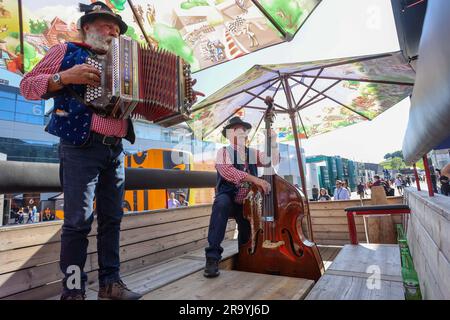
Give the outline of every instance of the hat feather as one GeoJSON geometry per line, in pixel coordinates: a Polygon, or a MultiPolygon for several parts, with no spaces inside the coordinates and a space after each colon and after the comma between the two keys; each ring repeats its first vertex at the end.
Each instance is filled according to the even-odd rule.
{"type": "Polygon", "coordinates": [[[92,9],[91,5],[87,5],[82,3],[79,3],[79,8],[80,12],[84,12],[85,13],[91,11],[92,11],[92,9]]]}

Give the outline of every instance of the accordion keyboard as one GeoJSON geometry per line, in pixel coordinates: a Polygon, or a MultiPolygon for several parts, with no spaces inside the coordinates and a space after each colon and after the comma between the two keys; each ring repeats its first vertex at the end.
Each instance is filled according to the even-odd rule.
{"type": "MultiPolygon", "coordinates": [[[[85,101],[89,103],[102,96],[103,92],[102,88],[101,86],[95,87],[96,86],[87,85],[85,100],[85,101]]],[[[86,64],[90,65],[96,68],[101,74],[103,68],[101,63],[96,60],[89,57],[86,60],[86,64]]]]}

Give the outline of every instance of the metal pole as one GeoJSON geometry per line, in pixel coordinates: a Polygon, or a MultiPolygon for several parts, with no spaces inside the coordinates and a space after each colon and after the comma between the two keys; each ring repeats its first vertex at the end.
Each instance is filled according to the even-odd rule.
{"type": "Polygon", "coordinates": [[[23,20],[22,5],[22,1],[20,0],[18,0],[18,5],[19,25],[19,31],[20,51],[20,68],[22,73],[25,73],[24,64],[24,37],[23,20]]]}
{"type": "Polygon", "coordinates": [[[420,183],[418,174],[416,164],[414,163],[413,165],[415,178],[416,180],[417,190],[420,191],[421,191],[420,183]]]}
{"type": "Polygon", "coordinates": [[[423,161],[425,169],[427,183],[429,195],[430,197],[434,197],[434,192],[432,183],[431,178],[430,170],[427,156],[426,154],[424,157],[423,155],[423,161]]]}
{"type": "Polygon", "coordinates": [[[311,218],[310,214],[308,197],[306,183],[305,174],[303,168],[302,162],[301,149],[299,140],[298,136],[297,125],[295,119],[296,112],[292,102],[292,95],[287,78],[283,78],[283,85],[289,108],[292,127],[294,138],[295,145],[296,147],[297,159],[299,170],[302,187],[303,192],[305,196],[305,211],[307,219],[308,234],[312,242],[314,242],[314,238],[313,234],[311,218]]]}
{"type": "Polygon", "coordinates": [[[150,37],[147,34],[140,18],[142,18],[137,12],[131,0],[128,0],[128,3],[138,25],[148,45],[152,48],[153,48],[156,43],[157,45],[157,42],[155,41],[151,41],[150,37]]]}

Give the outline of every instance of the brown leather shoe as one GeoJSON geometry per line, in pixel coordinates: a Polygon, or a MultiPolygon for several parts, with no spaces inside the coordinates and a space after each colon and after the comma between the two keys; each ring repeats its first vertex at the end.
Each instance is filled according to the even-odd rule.
{"type": "Polygon", "coordinates": [[[60,298],[60,300],[84,300],[86,299],[86,295],[78,292],[79,293],[63,293],[60,298]]]}
{"type": "Polygon", "coordinates": [[[132,291],[120,280],[109,285],[99,287],[98,300],[139,300],[142,296],[142,295],[132,291]]]}

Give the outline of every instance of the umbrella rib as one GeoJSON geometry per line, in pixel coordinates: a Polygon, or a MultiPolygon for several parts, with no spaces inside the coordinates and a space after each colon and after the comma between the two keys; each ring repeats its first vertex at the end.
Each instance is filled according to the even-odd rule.
{"type": "MultiPolygon", "coordinates": [[[[276,77],[253,86],[245,89],[243,89],[233,94],[226,96],[222,98],[209,103],[197,109],[194,109],[190,112],[192,113],[201,110],[214,104],[230,98],[245,92],[245,91],[253,89],[259,86],[272,81],[277,80],[278,80],[278,77],[276,77]]],[[[264,89],[263,93],[265,91],[264,89]]],[[[253,100],[249,101],[250,102],[253,100]]]]}
{"type": "MultiPolygon", "coordinates": [[[[372,120],[363,114],[349,107],[343,103],[323,93],[320,94],[324,97],[324,98],[312,103],[311,104],[302,106],[301,109],[303,109],[312,105],[326,98],[342,106],[359,115],[367,120],[371,121],[372,120]]],[[[293,80],[304,86],[306,86],[306,85],[294,79],[293,80]]],[[[316,89],[312,88],[310,89],[316,92],[318,92],[316,89]]]]}
{"type": "MultiPolygon", "coordinates": [[[[350,58],[347,60],[339,62],[332,63],[325,65],[321,65],[313,67],[299,71],[300,72],[305,72],[315,70],[321,68],[329,68],[339,66],[341,65],[355,63],[360,62],[377,59],[383,58],[387,57],[392,56],[393,53],[385,53],[378,55],[374,55],[366,57],[354,58],[355,59],[350,58]]],[[[293,73],[288,73],[288,75],[291,75],[295,73],[293,73]]]]}
{"type": "MultiPolygon", "coordinates": [[[[406,82],[393,81],[383,80],[373,80],[367,79],[349,78],[338,77],[326,76],[320,76],[319,79],[330,80],[351,81],[360,82],[373,83],[384,84],[395,85],[414,86],[414,83],[406,82]]],[[[307,75],[300,73],[305,71],[300,71],[302,72],[294,73],[290,74],[290,77],[312,78],[315,78],[316,76],[307,75]]]]}
{"type": "Polygon", "coordinates": [[[309,137],[307,133],[306,129],[303,123],[302,119],[300,115],[300,113],[301,112],[297,111],[298,116],[300,121],[303,128],[303,130],[307,139],[309,139],[309,137]]]}
{"type": "MultiPolygon", "coordinates": [[[[315,91],[317,94],[302,105],[298,106],[296,106],[296,109],[301,109],[303,106],[308,104],[313,101],[318,97],[322,95],[324,95],[324,93],[328,91],[332,88],[334,87],[342,81],[338,80],[325,89],[320,92],[311,87],[309,87],[309,89],[315,91]]],[[[307,85],[302,84],[305,86],[307,85]]]]}
{"type": "Polygon", "coordinates": [[[283,81],[279,80],[279,83],[277,88],[272,97],[274,99],[280,88],[282,84],[282,82],[283,81]]]}
{"type": "Polygon", "coordinates": [[[264,70],[270,72],[279,74],[278,73],[278,71],[276,70],[274,70],[262,65],[256,65],[256,67],[264,70]]]}
{"type": "MultiPolygon", "coordinates": [[[[206,137],[213,132],[227,120],[231,118],[235,113],[241,110],[249,103],[253,101],[257,96],[254,97],[244,105],[239,108],[233,113],[223,121],[217,125],[214,129],[211,130],[206,134],[203,136],[206,137]]],[[[265,88],[258,94],[260,95],[262,94],[270,88],[265,88]]]]}
{"type": "Polygon", "coordinates": [[[324,70],[324,68],[321,68],[317,75],[316,75],[311,83],[308,87],[296,106],[296,108],[298,108],[305,97],[310,90],[313,86],[317,80],[318,78],[324,70]]]}
{"type": "MultiPolygon", "coordinates": [[[[248,91],[243,91],[246,93],[260,100],[264,101],[266,100],[260,97],[260,96],[253,93],[248,91]]],[[[287,110],[287,109],[278,104],[274,103],[274,105],[282,109],[287,110]]]]}
{"type": "Polygon", "coordinates": [[[301,109],[304,109],[323,100],[328,98],[325,96],[321,97],[321,98],[311,102],[303,106],[301,109]]]}
{"type": "Polygon", "coordinates": [[[213,132],[220,126],[228,120],[237,112],[244,108],[244,106],[239,107],[236,111],[232,113],[226,118],[211,130],[204,135],[204,137],[206,137],[213,132]]]}
{"type": "Polygon", "coordinates": [[[251,143],[255,137],[257,132],[258,132],[260,126],[264,118],[265,114],[264,112],[259,122],[253,135],[251,139],[250,140],[251,143]]]}
{"type": "Polygon", "coordinates": [[[262,107],[251,106],[245,105],[244,107],[249,109],[253,109],[258,110],[266,111],[266,109],[262,107]]]}

